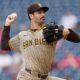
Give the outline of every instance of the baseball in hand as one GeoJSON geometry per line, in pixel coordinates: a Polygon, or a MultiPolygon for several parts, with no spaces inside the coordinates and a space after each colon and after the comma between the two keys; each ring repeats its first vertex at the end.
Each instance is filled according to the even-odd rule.
{"type": "Polygon", "coordinates": [[[17,17],[17,13],[12,13],[9,15],[8,16],[6,19],[5,25],[7,26],[12,24],[16,19],[17,17]]]}
{"type": "Polygon", "coordinates": [[[13,17],[17,17],[17,13],[13,13],[12,12],[11,17],[15,18],[13,17]]]}

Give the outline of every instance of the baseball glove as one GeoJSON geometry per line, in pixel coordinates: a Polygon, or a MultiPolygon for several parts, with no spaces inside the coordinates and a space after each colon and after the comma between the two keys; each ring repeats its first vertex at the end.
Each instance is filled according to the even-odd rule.
{"type": "Polygon", "coordinates": [[[56,41],[62,38],[63,36],[63,31],[64,27],[63,26],[59,26],[56,24],[51,22],[50,24],[46,24],[45,26],[46,26],[43,30],[43,34],[45,39],[47,43],[53,43],[51,42],[56,41]]]}

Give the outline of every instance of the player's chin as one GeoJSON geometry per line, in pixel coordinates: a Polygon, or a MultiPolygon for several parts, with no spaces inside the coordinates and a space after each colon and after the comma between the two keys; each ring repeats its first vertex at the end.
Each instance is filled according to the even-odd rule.
{"type": "Polygon", "coordinates": [[[39,22],[43,24],[44,24],[45,20],[43,19],[39,22]]]}

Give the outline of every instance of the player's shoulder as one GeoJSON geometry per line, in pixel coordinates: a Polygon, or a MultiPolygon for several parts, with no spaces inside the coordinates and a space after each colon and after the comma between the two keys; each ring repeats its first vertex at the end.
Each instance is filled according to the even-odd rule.
{"type": "Polygon", "coordinates": [[[28,34],[29,30],[25,30],[27,31],[23,31],[19,32],[19,36],[26,34],[28,34]]]}

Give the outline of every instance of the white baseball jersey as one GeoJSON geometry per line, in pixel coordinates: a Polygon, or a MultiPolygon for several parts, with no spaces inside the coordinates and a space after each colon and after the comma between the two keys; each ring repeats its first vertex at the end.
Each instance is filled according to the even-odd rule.
{"type": "Polygon", "coordinates": [[[55,53],[55,48],[57,41],[56,41],[51,44],[47,44],[44,38],[43,33],[43,29],[39,29],[41,30],[33,31],[29,30],[20,32],[18,35],[10,39],[9,43],[12,49],[19,52],[23,55],[24,61],[24,67],[34,71],[39,72],[42,74],[47,74],[49,71],[51,67],[52,60],[55,54],[54,51],[55,53]]]}

